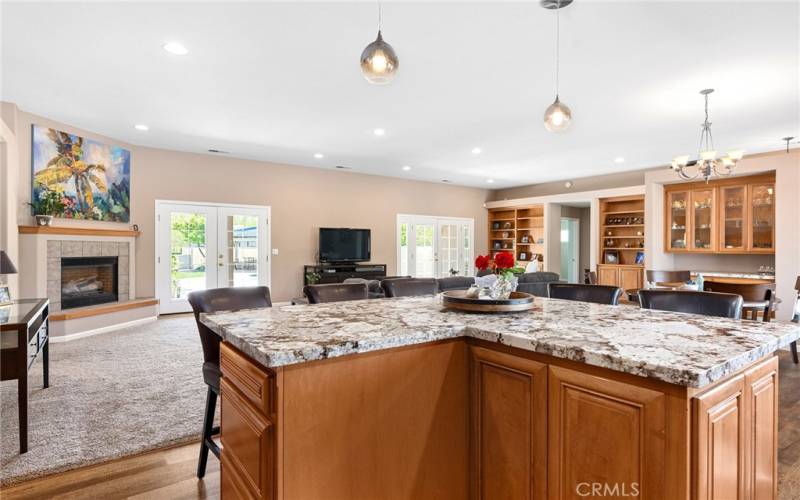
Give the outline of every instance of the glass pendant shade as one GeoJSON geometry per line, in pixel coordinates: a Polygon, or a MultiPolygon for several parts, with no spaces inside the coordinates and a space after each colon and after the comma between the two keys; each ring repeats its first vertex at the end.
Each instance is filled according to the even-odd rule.
{"type": "Polygon", "coordinates": [[[572,116],[571,111],[568,106],[560,102],[558,95],[553,103],[546,110],[544,116],[544,122],[546,130],[553,132],[560,132],[566,130],[570,125],[572,116]]]}
{"type": "Polygon", "coordinates": [[[377,84],[386,84],[392,81],[396,74],[399,67],[399,60],[392,46],[384,41],[379,29],[376,40],[368,45],[362,53],[360,61],[362,72],[364,76],[370,83],[377,84]]]}

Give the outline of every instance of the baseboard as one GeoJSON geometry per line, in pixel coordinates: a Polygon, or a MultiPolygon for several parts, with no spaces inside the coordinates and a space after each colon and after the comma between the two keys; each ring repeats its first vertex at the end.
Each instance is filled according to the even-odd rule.
{"type": "Polygon", "coordinates": [[[143,324],[157,320],[157,316],[153,316],[108,326],[67,335],[55,336],[50,336],[49,341],[55,343],[65,342],[109,332],[129,327],[143,324]]]}

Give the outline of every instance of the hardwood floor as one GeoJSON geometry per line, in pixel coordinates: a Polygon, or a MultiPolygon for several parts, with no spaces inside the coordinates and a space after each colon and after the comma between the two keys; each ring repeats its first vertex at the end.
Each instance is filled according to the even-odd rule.
{"type": "Polygon", "coordinates": [[[219,461],[213,456],[209,457],[206,476],[201,482],[195,476],[200,442],[161,450],[33,480],[2,489],[0,496],[3,500],[36,499],[99,499],[110,500],[133,499],[160,500],[219,499],[219,461]]]}
{"type": "MultiPolygon", "coordinates": [[[[209,456],[207,475],[203,481],[198,481],[195,475],[199,442],[174,448],[161,450],[90,467],[75,470],[30,481],[2,489],[0,496],[3,500],[32,499],[99,499],[111,500],[126,499],[168,500],[219,499],[219,461],[209,456]]],[[[800,367],[792,363],[788,352],[780,352],[780,409],[779,468],[780,472],[779,499],[800,499],[800,367]]]]}

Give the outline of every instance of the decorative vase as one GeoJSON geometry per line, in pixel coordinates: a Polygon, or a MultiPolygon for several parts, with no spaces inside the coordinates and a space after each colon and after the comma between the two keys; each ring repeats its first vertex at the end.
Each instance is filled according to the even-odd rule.
{"type": "Polygon", "coordinates": [[[505,300],[509,298],[512,292],[516,290],[518,282],[518,278],[509,273],[497,275],[497,278],[489,288],[491,298],[497,300],[505,300]]]}
{"type": "Polygon", "coordinates": [[[37,226],[51,226],[52,224],[53,216],[49,215],[35,215],[35,218],[37,226]]]}

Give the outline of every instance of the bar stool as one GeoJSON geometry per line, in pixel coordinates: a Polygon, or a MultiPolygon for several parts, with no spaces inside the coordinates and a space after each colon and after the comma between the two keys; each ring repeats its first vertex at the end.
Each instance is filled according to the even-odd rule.
{"type": "Polygon", "coordinates": [[[558,299],[587,302],[611,305],[618,305],[619,300],[623,293],[622,289],[612,286],[584,284],[551,283],[548,284],[549,297],[558,299]]]}
{"type": "Polygon", "coordinates": [[[758,320],[758,313],[763,312],[763,322],[769,322],[771,318],[775,303],[775,285],[771,283],[740,283],[712,282],[708,281],[704,283],[704,290],[707,291],[740,295],[743,299],[742,314],[742,319],[758,320]]]}
{"type": "Polygon", "coordinates": [[[655,309],[667,311],[688,313],[701,315],[740,319],[743,300],[739,295],[720,293],[676,290],[654,289],[643,289],[638,291],[641,309],[655,309]]]}

